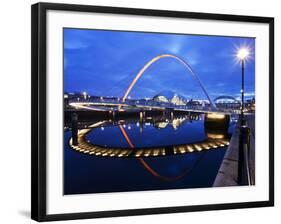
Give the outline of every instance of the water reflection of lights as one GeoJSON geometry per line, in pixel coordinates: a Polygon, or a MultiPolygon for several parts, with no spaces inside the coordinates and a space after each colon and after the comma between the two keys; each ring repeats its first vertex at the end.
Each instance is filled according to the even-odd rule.
{"type": "MultiPolygon", "coordinates": [[[[135,148],[134,144],[131,141],[124,128],[124,123],[122,126],[119,122],[119,128],[128,145],[128,148],[118,148],[104,147],[93,145],[90,141],[86,140],[86,135],[93,129],[105,124],[108,121],[104,121],[93,124],[86,129],[79,130],[78,135],[78,146],[72,144],[72,138],[70,138],[69,143],[70,147],[75,150],[79,152],[84,153],[91,155],[105,157],[115,157],[122,158],[135,157],[144,167],[149,173],[158,178],[165,181],[174,181],[180,179],[186,175],[193,170],[202,159],[205,153],[200,154],[200,157],[196,160],[191,168],[186,168],[181,174],[174,176],[165,176],[161,175],[144,160],[144,158],[149,157],[157,157],[161,156],[183,154],[197,152],[201,152],[207,150],[224,147],[229,144],[229,139],[220,139],[208,140],[194,144],[190,144],[174,146],[172,147],[172,151],[167,152],[167,148],[162,147],[146,148],[135,148]]],[[[130,127],[128,124],[128,129],[130,127]]]]}
{"type": "Polygon", "coordinates": [[[177,130],[176,129],[187,119],[182,118],[184,119],[178,118],[180,119],[173,119],[172,121],[172,125],[173,129],[177,130]]]}
{"type": "MultiPolygon", "coordinates": [[[[138,160],[144,167],[149,173],[158,178],[165,181],[174,181],[180,179],[189,173],[192,169],[187,169],[179,175],[173,176],[165,176],[161,175],[155,170],[142,158],[137,158],[138,160]]],[[[133,144],[131,147],[131,142],[125,130],[121,130],[123,135],[124,135],[124,138],[129,140],[128,144],[129,144],[131,148],[134,148],[133,144]]],[[[194,168],[198,163],[204,155],[203,153],[200,158],[196,161],[192,168],[194,168]]],[[[158,156],[160,151],[161,150],[157,150],[159,149],[155,150],[153,154],[154,156],[158,156]]],[[[150,150],[144,154],[145,157],[149,156],[149,154],[150,150]]],[[[123,127],[119,126],[120,129],[123,129],[121,128],[123,127]]],[[[163,151],[162,152],[163,154],[163,151]]]]}
{"type": "Polygon", "coordinates": [[[185,116],[183,117],[175,118],[170,121],[167,119],[163,120],[165,121],[156,122],[154,126],[158,128],[167,128],[165,127],[169,124],[171,124],[174,130],[175,130],[180,126],[186,121],[190,119],[194,119],[193,118],[189,116],[185,116]]]}
{"type": "Polygon", "coordinates": [[[157,128],[166,128],[166,126],[167,126],[169,122],[160,122],[155,125],[157,128]]]}
{"type": "Polygon", "coordinates": [[[172,146],[172,150],[169,150],[169,154],[167,148],[163,147],[138,148],[135,148],[133,144],[129,138],[124,128],[124,123],[122,126],[119,122],[119,127],[125,139],[129,146],[129,148],[118,148],[99,146],[93,144],[88,140],[86,139],[86,135],[94,128],[101,127],[102,131],[105,128],[100,126],[103,125],[108,121],[103,121],[94,124],[85,129],[79,130],[78,133],[78,145],[76,146],[72,144],[72,138],[70,138],[69,143],[70,147],[78,152],[90,154],[95,156],[112,157],[149,157],[166,156],[167,154],[172,155],[199,152],[206,150],[224,147],[230,144],[228,139],[213,138],[215,139],[206,139],[205,141],[191,144],[179,145],[172,146]],[[131,149],[134,148],[134,150],[131,149]]]}

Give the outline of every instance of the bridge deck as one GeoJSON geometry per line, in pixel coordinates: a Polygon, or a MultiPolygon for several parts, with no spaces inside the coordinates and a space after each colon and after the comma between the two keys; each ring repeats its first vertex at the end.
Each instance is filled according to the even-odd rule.
{"type": "Polygon", "coordinates": [[[219,113],[229,115],[233,114],[237,114],[238,113],[232,111],[213,108],[189,108],[177,106],[171,106],[167,107],[165,106],[145,105],[139,105],[141,104],[135,105],[131,105],[123,103],[115,103],[109,102],[111,103],[105,102],[102,103],[98,102],[73,102],[69,104],[74,108],[77,108],[85,110],[102,111],[119,111],[119,107],[127,108],[126,109],[127,111],[139,109],[140,110],[159,110],[163,111],[167,110],[180,111],[187,112],[208,113],[219,113]]]}

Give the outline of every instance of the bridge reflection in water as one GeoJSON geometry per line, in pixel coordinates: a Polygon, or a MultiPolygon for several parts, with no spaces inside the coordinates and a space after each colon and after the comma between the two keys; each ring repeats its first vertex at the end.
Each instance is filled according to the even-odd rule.
{"type": "MultiPolygon", "coordinates": [[[[83,190],[83,188],[74,190],[71,184],[65,184],[65,191],[67,194],[121,191],[161,189],[196,187],[207,187],[211,186],[221,163],[226,148],[229,143],[230,134],[228,126],[229,122],[221,127],[213,126],[212,121],[212,116],[208,117],[203,114],[193,114],[182,116],[166,116],[144,117],[140,119],[105,120],[97,121],[91,124],[83,123],[83,128],[80,126],[77,136],[77,144],[73,144],[73,140],[68,133],[68,144],[66,145],[67,151],[69,147],[83,156],[83,160],[92,160],[93,164],[89,165],[81,164],[85,169],[90,169],[98,164],[105,169],[110,169],[111,165],[118,161],[125,164],[131,163],[131,161],[139,162],[152,177],[165,182],[156,184],[145,176],[140,170],[135,173],[142,173],[138,175],[144,181],[142,185],[137,187],[132,176],[127,176],[126,182],[132,182],[121,188],[114,188],[106,190],[108,186],[104,188],[103,184],[97,184],[98,181],[104,181],[104,179],[95,177],[95,173],[89,178],[95,180],[96,185],[91,189],[83,190]],[[201,179],[199,185],[192,180],[192,176],[197,173],[201,173],[197,178],[202,175],[202,171],[206,175],[211,172],[212,174],[205,181],[201,179]],[[169,167],[178,170],[178,172],[170,172],[169,167]],[[96,163],[98,158],[102,159],[102,163],[96,163]],[[188,184],[184,184],[186,179],[190,179],[188,184]],[[183,183],[177,183],[182,179],[183,183]],[[176,168],[178,164],[180,168],[176,168]],[[201,170],[203,166],[205,170],[201,170]]],[[[126,172],[117,174],[118,169],[112,169],[112,178],[117,176],[127,175],[126,172]]],[[[76,153],[71,155],[74,161],[78,158],[76,153]]],[[[73,177],[68,179],[66,174],[66,181],[73,180],[73,177]]],[[[139,169],[132,166],[128,169],[139,169]]],[[[81,178],[77,175],[76,180],[81,178]]],[[[88,186],[90,181],[88,178],[88,186]]]]}
{"type": "MultiPolygon", "coordinates": [[[[119,122],[117,126],[121,131],[122,134],[128,145],[128,147],[113,147],[103,146],[89,142],[86,138],[87,134],[97,128],[102,126],[103,130],[105,125],[114,125],[109,121],[102,121],[93,124],[86,128],[79,131],[77,137],[78,141],[77,145],[73,144],[72,137],[69,141],[70,146],[75,150],[80,152],[87,153],[91,155],[100,156],[107,157],[105,156],[114,157],[148,157],[152,156],[156,157],[161,156],[188,153],[205,150],[214,149],[227,146],[229,143],[227,132],[224,132],[225,130],[218,131],[217,129],[215,130],[205,129],[207,138],[202,141],[183,144],[178,144],[170,145],[163,147],[156,146],[152,147],[135,147],[122,125],[124,121],[119,122]]],[[[181,123],[186,121],[187,118],[177,118],[173,119],[171,123],[175,130],[181,123]]],[[[169,119],[162,122],[154,123],[154,126],[160,128],[165,128],[169,123],[169,119]]]]}

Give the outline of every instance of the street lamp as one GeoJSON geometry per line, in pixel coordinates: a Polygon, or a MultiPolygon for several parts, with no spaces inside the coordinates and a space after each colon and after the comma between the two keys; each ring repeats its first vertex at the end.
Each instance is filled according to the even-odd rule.
{"type": "Polygon", "coordinates": [[[242,79],[241,96],[241,125],[243,125],[245,124],[244,113],[244,67],[245,61],[249,55],[249,50],[246,48],[242,48],[238,50],[237,55],[236,55],[239,60],[240,62],[241,60],[242,74],[242,79]]]}
{"type": "Polygon", "coordinates": [[[246,48],[240,48],[237,53],[237,58],[241,61],[242,73],[242,78],[241,99],[241,116],[240,127],[239,142],[238,163],[238,174],[237,181],[239,185],[252,185],[251,181],[249,163],[249,135],[250,131],[248,127],[246,126],[246,122],[244,116],[244,67],[245,61],[249,55],[249,50],[246,48]]]}

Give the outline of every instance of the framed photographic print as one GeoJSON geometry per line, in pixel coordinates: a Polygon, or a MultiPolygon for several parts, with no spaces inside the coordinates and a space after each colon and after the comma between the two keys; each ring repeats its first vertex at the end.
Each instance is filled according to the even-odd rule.
{"type": "Polygon", "coordinates": [[[274,206],[274,31],[274,18],[171,11],[46,3],[39,3],[32,6],[32,218],[38,221],[45,221],[105,217],[168,213],[269,206],[274,206]]]}

